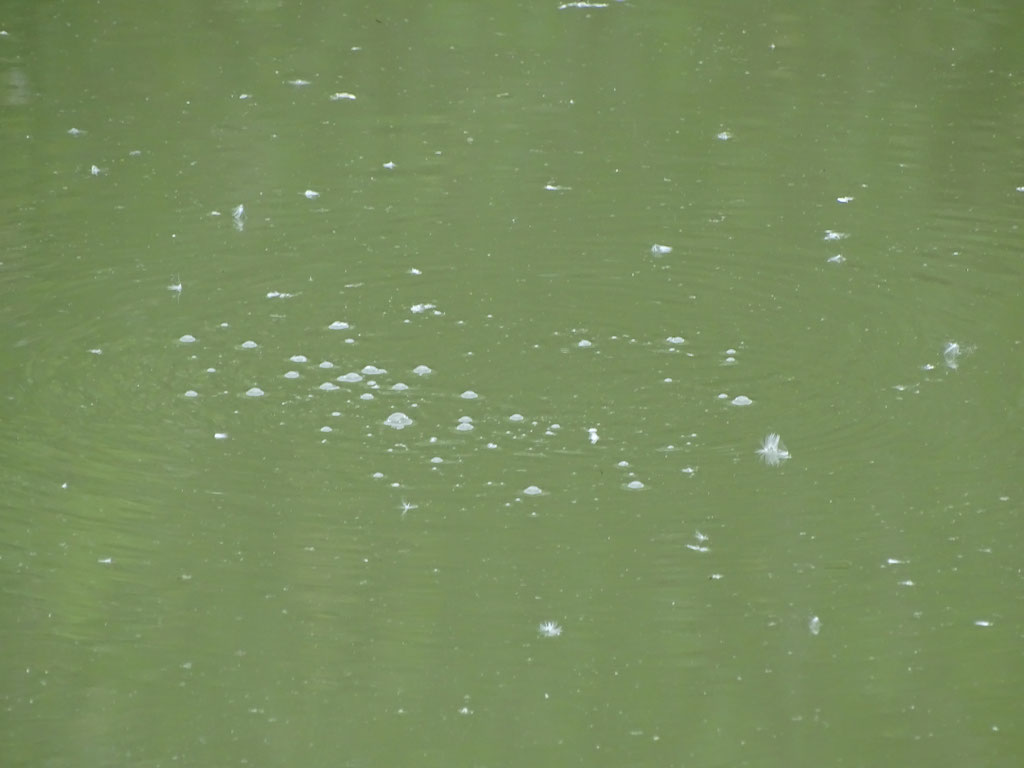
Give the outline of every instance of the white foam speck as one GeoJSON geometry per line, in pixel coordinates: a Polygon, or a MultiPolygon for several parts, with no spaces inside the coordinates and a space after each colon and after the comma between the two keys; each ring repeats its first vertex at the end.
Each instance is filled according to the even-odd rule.
{"type": "Polygon", "coordinates": [[[198,393],[194,390],[187,390],[184,394],[184,396],[190,398],[194,398],[198,397],[198,393]]]}
{"type": "Polygon", "coordinates": [[[218,440],[228,439],[228,433],[219,432],[214,434],[214,438],[218,440]]]}
{"type": "Polygon", "coordinates": [[[325,360],[319,363],[318,367],[322,369],[330,369],[334,367],[333,363],[325,360]]]}
{"type": "Polygon", "coordinates": [[[255,341],[247,340],[240,345],[244,349],[254,349],[258,347],[258,345],[255,341]]]}
{"type": "Polygon", "coordinates": [[[659,244],[655,243],[650,250],[651,254],[655,256],[661,256],[666,255],[672,252],[673,248],[671,246],[659,244]]]}
{"type": "Polygon", "coordinates": [[[289,371],[284,374],[284,378],[291,379],[295,379],[300,377],[299,372],[295,371],[289,371]]]}
{"type": "Polygon", "coordinates": [[[523,490],[523,494],[531,496],[540,495],[543,493],[542,489],[535,485],[530,485],[523,490]]]}
{"type": "Polygon", "coordinates": [[[334,321],[327,327],[331,330],[345,330],[350,328],[350,324],[346,322],[342,321],[334,321]]]}
{"type": "Polygon", "coordinates": [[[466,390],[459,396],[463,399],[478,399],[478,394],[471,390],[466,390]]]}
{"type": "Polygon", "coordinates": [[[818,635],[821,630],[822,622],[818,616],[812,616],[809,621],[808,626],[809,630],[812,635],[818,635]]]}
{"type": "Polygon", "coordinates": [[[363,377],[359,374],[354,372],[350,372],[338,377],[337,376],[337,380],[345,383],[356,383],[362,381],[363,377]]]}
{"type": "Polygon", "coordinates": [[[418,365],[412,371],[415,375],[422,376],[432,373],[432,369],[425,365],[418,365]]]}
{"type": "Polygon", "coordinates": [[[324,382],[318,387],[324,391],[333,391],[339,389],[337,385],[332,382],[324,382]]]}
{"type": "Polygon", "coordinates": [[[356,100],[356,96],[354,94],[347,92],[336,92],[329,97],[331,101],[356,100]]]}
{"type": "Polygon", "coordinates": [[[261,397],[265,394],[263,390],[258,387],[253,387],[246,391],[246,396],[253,397],[261,397]]]}
{"type": "Polygon", "coordinates": [[[408,390],[408,386],[401,382],[397,382],[390,388],[394,391],[404,391],[408,390]]]}
{"type": "Polygon", "coordinates": [[[633,480],[628,483],[626,487],[631,490],[639,490],[645,487],[641,481],[637,480],[633,480]]]}
{"type": "Polygon", "coordinates": [[[739,395],[732,399],[731,404],[735,406],[750,406],[753,402],[750,398],[744,395],[739,395]]]}
{"type": "Polygon", "coordinates": [[[190,334],[185,334],[178,339],[182,343],[192,343],[196,342],[196,338],[190,334]]]}
{"type": "Polygon", "coordinates": [[[316,190],[308,189],[304,191],[304,196],[308,199],[315,199],[319,198],[320,194],[316,190]]]}
{"type": "Polygon", "coordinates": [[[367,365],[360,371],[364,375],[370,376],[377,375],[382,375],[388,372],[384,369],[379,368],[373,365],[367,365]]]}

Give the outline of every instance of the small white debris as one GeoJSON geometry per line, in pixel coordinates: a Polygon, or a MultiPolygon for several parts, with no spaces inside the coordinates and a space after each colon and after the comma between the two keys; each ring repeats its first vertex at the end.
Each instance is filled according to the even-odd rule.
{"type": "Polygon", "coordinates": [[[980,627],[992,627],[992,622],[987,620],[975,620],[973,625],[980,627]]]}
{"type": "Polygon", "coordinates": [[[112,564],[114,560],[110,557],[105,557],[107,558],[102,558],[97,561],[100,564],[112,564]]]}
{"type": "Polygon", "coordinates": [[[731,132],[727,131],[720,131],[716,136],[717,140],[726,141],[732,138],[731,132]]]}
{"type": "Polygon", "coordinates": [[[304,191],[304,196],[308,199],[312,200],[320,197],[320,193],[312,189],[308,189],[304,191]]]}
{"type": "Polygon", "coordinates": [[[540,495],[543,493],[542,489],[535,485],[530,485],[523,490],[523,494],[531,496],[540,495]]]}
{"type": "Polygon", "coordinates": [[[384,423],[388,426],[398,430],[402,429],[413,424],[413,420],[405,414],[401,412],[395,412],[388,416],[384,423]]]}
{"type": "Polygon", "coordinates": [[[331,330],[346,330],[350,328],[350,324],[346,322],[342,321],[334,321],[327,327],[331,330]]]}
{"type": "Polygon", "coordinates": [[[671,246],[660,244],[655,243],[650,250],[651,254],[655,256],[661,256],[666,255],[672,252],[673,248],[671,246]]]}
{"type": "Polygon", "coordinates": [[[267,298],[273,299],[274,298],[293,298],[294,294],[276,291],[271,291],[266,294],[267,298]]]}
{"type": "Polygon", "coordinates": [[[419,314],[428,311],[426,310],[436,309],[436,305],[431,303],[418,303],[420,304],[415,304],[410,307],[410,311],[415,314],[419,314]]]}
{"type": "Polygon", "coordinates": [[[350,372],[338,377],[337,376],[337,380],[345,383],[357,383],[363,380],[363,376],[358,373],[350,372]]]}
{"type": "Polygon", "coordinates": [[[331,101],[356,100],[356,96],[354,94],[347,92],[337,92],[329,96],[331,101]]]}
{"type": "Polygon", "coordinates": [[[216,432],[218,433],[214,433],[214,438],[218,440],[223,440],[228,438],[228,433],[220,432],[216,432]]]}
{"type": "Polygon", "coordinates": [[[97,166],[95,165],[91,165],[90,171],[91,175],[96,176],[97,176],[101,173],[101,169],[97,166]]]}
{"type": "Polygon", "coordinates": [[[592,428],[588,428],[589,438],[591,444],[596,444],[600,439],[596,428],[590,427],[592,428]]]}
{"type": "Polygon", "coordinates": [[[538,631],[542,637],[551,638],[560,636],[562,633],[562,627],[554,621],[547,621],[539,624],[538,631]]]}
{"type": "Polygon", "coordinates": [[[85,132],[72,126],[67,132],[69,135],[77,137],[83,134],[85,132]]]}
{"type": "Polygon", "coordinates": [[[753,402],[750,398],[744,395],[739,395],[732,399],[731,404],[735,406],[750,406],[753,402]]]}
{"type": "Polygon", "coordinates": [[[296,379],[300,377],[300,373],[296,371],[292,370],[291,371],[287,371],[284,375],[285,378],[290,379],[296,379]]]}
{"type": "Polygon", "coordinates": [[[318,387],[324,391],[334,391],[340,389],[337,385],[332,382],[324,382],[318,387]]]}
{"type": "Polygon", "coordinates": [[[837,254],[830,257],[826,260],[829,263],[837,264],[841,264],[846,261],[845,257],[841,254],[837,254]]]}
{"type": "Polygon", "coordinates": [[[90,353],[96,355],[102,355],[104,351],[100,348],[94,348],[89,350],[90,353]]]}
{"type": "Polygon", "coordinates": [[[184,396],[190,398],[194,398],[198,397],[198,393],[194,390],[187,390],[184,394],[184,396]]]}
{"type": "Polygon", "coordinates": [[[422,271],[414,267],[409,269],[408,273],[411,275],[418,276],[422,275],[422,271]]]}
{"type": "Polygon", "coordinates": [[[248,340],[241,344],[242,349],[253,349],[258,348],[258,344],[254,341],[248,340]]]}
{"type": "Polygon", "coordinates": [[[428,375],[432,373],[432,369],[425,365],[418,365],[412,371],[415,375],[422,376],[428,375]]]}
{"type": "Polygon", "coordinates": [[[509,418],[510,421],[515,422],[523,422],[525,418],[522,414],[514,413],[509,418]]]}
{"type": "Polygon", "coordinates": [[[289,360],[296,363],[304,363],[308,361],[308,358],[304,355],[299,354],[293,355],[289,360]]]}
{"type": "Polygon", "coordinates": [[[627,489],[634,490],[639,490],[645,488],[644,483],[638,480],[634,480],[629,482],[626,486],[627,489]]]}
{"type": "Polygon", "coordinates": [[[185,334],[178,339],[182,343],[192,343],[196,342],[196,338],[190,334],[185,334]]]}
{"type": "Polygon", "coordinates": [[[322,369],[332,369],[334,366],[333,362],[325,360],[318,364],[318,367],[322,369]]]}
{"type": "Polygon", "coordinates": [[[959,361],[963,351],[957,342],[948,342],[943,351],[943,357],[946,366],[951,369],[958,369],[959,361]]]}
{"type": "Polygon", "coordinates": [[[819,634],[821,629],[821,619],[817,616],[812,616],[809,621],[808,626],[810,633],[815,636],[819,634]]]}
{"type": "Polygon", "coordinates": [[[471,390],[466,390],[459,396],[463,399],[478,399],[478,394],[471,390]]]}
{"type": "Polygon", "coordinates": [[[544,186],[545,191],[571,191],[572,188],[567,186],[559,185],[549,183],[544,186]]]}
{"type": "Polygon", "coordinates": [[[294,79],[286,81],[290,85],[297,87],[303,87],[309,85],[311,81],[299,78],[294,79]]]}
{"type": "Polygon", "coordinates": [[[246,396],[253,397],[261,397],[265,394],[263,390],[258,387],[253,387],[246,391],[246,396]]]}
{"type": "Polygon", "coordinates": [[[830,230],[826,230],[823,239],[827,241],[833,241],[838,240],[845,239],[849,237],[848,233],[839,232],[830,230]]]}
{"type": "Polygon", "coordinates": [[[392,391],[404,391],[408,390],[409,386],[401,382],[397,382],[391,386],[392,391]]]}
{"type": "Polygon", "coordinates": [[[669,344],[674,345],[681,345],[685,343],[685,339],[680,336],[669,336],[666,340],[669,344]]]}
{"type": "Polygon", "coordinates": [[[852,202],[855,198],[852,196],[841,196],[836,199],[838,203],[844,204],[852,202]]]}
{"type": "Polygon", "coordinates": [[[244,228],[245,214],[244,204],[239,204],[232,210],[232,216],[235,229],[241,232],[244,228]]]}
{"type": "Polygon", "coordinates": [[[383,163],[383,167],[386,169],[390,170],[394,170],[396,168],[396,164],[392,161],[388,161],[388,162],[383,163]]]}
{"type": "Polygon", "coordinates": [[[362,374],[367,376],[382,375],[387,373],[386,369],[379,368],[373,365],[366,365],[361,371],[362,374]]]}
{"type": "Polygon", "coordinates": [[[588,340],[584,339],[579,341],[577,346],[580,348],[587,348],[592,347],[592,342],[588,340]]]}

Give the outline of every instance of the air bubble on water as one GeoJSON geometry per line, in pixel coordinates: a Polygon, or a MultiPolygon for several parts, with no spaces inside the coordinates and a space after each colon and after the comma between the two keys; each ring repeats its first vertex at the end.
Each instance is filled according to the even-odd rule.
{"type": "Polygon", "coordinates": [[[247,340],[240,345],[244,349],[253,349],[258,347],[258,345],[255,341],[247,340]]]}
{"type": "Polygon", "coordinates": [[[388,372],[384,369],[379,368],[373,365],[366,365],[361,371],[361,373],[368,376],[375,375],[382,375],[388,372]]]}
{"type": "Polygon", "coordinates": [[[194,390],[187,390],[184,394],[185,397],[192,398],[198,397],[198,393],[194,390]]]}
{"type": "Polygon", "coordinates": [[[432,369],[425,365],[417,365],[412,371],[415,375],[422,376],[432,373],[432,369]]]}
{"type": "Polygon", "coordinates": [[[333,391],[339,389],[337,385],[332,382],[327,381],[321,384],[319,388],[324,391],[333,391]]]}
{"type": "Polygon", "coordinates": [[[459,396],[463,399],[478,399],[478,394],[471,390],[466,390],[459,396]]]}
{"type": "Polygon", "coordinates": [[[943,357],[946,366],[951,369],[957,369],[959,364],[959,359],[962,355],[963,351],[959,343],[950,341],[946,344],[943,351],[943,357]]]}
{"type": "Polygon", "coordinates": [[[458,431],[464,432],[468,431],[472,431],[474,428],[474,424],[465,422],[457,424],[456,429],[458,431]]]}
{"type": "Polygon", "coordinates": [[[459,417],[458,422],[461,423],[472,423],[473,421],[472,417],[471,417],[467,415],[464,415],[459,417]]]}
{"type": "Polygon", "coordinates": [[[388,416],[384,423],[388,426],[400,430],[414,423],[412,419],[402,412],[395,412],[388,416]]]}
{"type": "Polygon", "coordinates": [[[660,244],[655,243],[650,250],[651,254],[655,256],[661,256],[666,255],[672,252],[673,248],[671,246],[660,244]]]}
{"type": "Polygon", "coordinates": [[[581,348],[588,348],[592,346],[592,342],[588,340],[584,339],[579,341],[577,346],[581,348]]]}
{"type": "Polygon", "coordinates": [[[809,630],[812,635],[816,635],[820,634],[822,622],[818,616],[812,616],[809,621],[808,626],[809,630]]]}
{"type": "Polygon", "coordinates": [[[618,462],[616,466],[620,468],[627,468],[630,466],[629,462],[625,460],[622,460],[618,462]]]}
{"type": "Polygon", "coordinates": [[[192,343],[196,342],[196,338],[190,334],[185,334],[178,339],[182,343],[192,343]]]}
{"type": "Polygon", "coordinates": [[[288,379],[295,379],[300,377],[300,373],[293,370],[285,372],[284,377],[288,379]]]}
{"type": "Polygon", "coordinates": [[[337,380],[342,382],[349,383],[356,383],[362,381],[363,377],[358,373],[350,372],[338,377],[337,376],[337,380]]]}
{"type": "Polygon", "coordinates": [[[435,464],[439,464],[443,463],[443,459],[441,457],[435,456],[430,459],[430,463],[435,464]]]}
{"type": "Polygon", "coordinates": [[[980,619],[973,622],[975,626],[982,627],[992,627],[992,621],[980,619]]]}
{"type": "Polygon", "coordinates": [[[318,367],[322,369],[330,369],[334,367],[334,363],[326,360],[319,363],[318,367]]]}
{"type": "Polygon", "coordinates": [[[669,344],[674,345],[680,345],[685,343],[684,337],[678,336],[669,336],[666,340],[669,344]]]}
{"type": "Polygon", "coordinates": [[[498,445],[496,443],[491,442],[487,443],[486,448],[491,449],[497,449],[498,445]]]}
{"type": "Polygon", "coordinates": [[[350,328],[349,323],[342,321],[334,321],[327,327],[331,330],[345,330],[350,328]]]}
{"type": "Polygon", "coordinates": [[[404,391],[408,390],[408,386],[401,382],[397,382],[390,388],[394,391],[404,391]]]}
{"type": "Polygon", "coordinates": [[[331,427],[325,425],[320,428],[320,432],[324,433],[328,433],[333,431],[331,427]]]}
{"type": "Polygon", "coordinates": [[[305,355],[297,354],[298,355],[293,355],[290,359],[291,362],[300,363],[304,363],[308,361],[308,359],[305,355]]]}
{"type": "Polygon", "coordinates": [[[639,490],[645,488],[644,483],[638,480],[631,480],[626,486],[627,489],[634,490],[639,490]]]}
{"type": "Polygon", "coordinates": [[[360,400],[367,401],[375,399],[373,393],[365,392],[360,395],[360,400]]]}
{"type": "Polygon", "coordinates": [[[540,495],[543,493],[542,489],[535,485],[530,485],[523,490],[523,494],[530,496],[540,495]]]}
{"type": "Polygon", "coordinates": [[[330,95],[329,98],[331,101],[335,101],[356,100],[356,96],[349,92],[337,92],[330,95]]]}
{"type": "Polygon", "coordinates": [[[263,390],[258,387],[253,387],[246,391],[246,396],[253,397],[261,397],[265,394],[263,390]]]}
{"type": "Polygon", "coordinates": [[[306,198],[311,200],[319,198],[320,194],[316,190],[308,189],[303,193],[306,198]]]}
{"type": "Polygon", "coordinates": [[[509,418],[510,421],[515,422],[520,422],[524,421],[524,416],[518,413],[513,413],[509,418]]]}
{"type": "Polygon", "coordinates": [[[740,395],[732,399],[731,404],[735,406],[750,406],[753,402],[750,398],[744,395],[740,395]]]}

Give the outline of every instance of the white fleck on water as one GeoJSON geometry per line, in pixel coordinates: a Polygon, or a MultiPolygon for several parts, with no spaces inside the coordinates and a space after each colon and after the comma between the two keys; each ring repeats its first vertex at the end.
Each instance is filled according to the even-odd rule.
{"type": "Polygon", "coordinates": [[[318,388],[324,391],[332,391],[337,390],[340,388],[332,382],[323,382],[318,388]]]}
{"type": "Polygon", "coordinates": [[[627,489],[634,490],[639,490],[645,488],[644,483],[638,480],[633,480],[626,485],[627,489]]]}
{"type": "Polygon", "coordinates": [[[659,244],[655,243],[650,250],[651,254],[655,256],[661,256],[666,255],[672,252],[673,248],[671,246],[659,244]]]}
{"type": "Polygon", "coordinates": [[[401,382],[397,382],[390,388],[394,391],[406,391],[409,387],[405,384],[401,382]]]}
{"type": "Polygon", "coordinates": [[[975,620],[973,625],[980,627],[992,627],[992,622],[988,620],[975,620]]]}
{"type": "Polygon", "coordinates": [[[465,422],[457,424],[456,429],[458,431],[465,432],[474,430],[474,425],[471,423],[466,423],[465,422]]]}
{"type": "Polygon", "coordinates": [[[194,390],[187,390],[184,394],[184,396],[190,398],[194,398],[198,397],[198,392],[194,390]]]}
{"type": "Polygon", "coordinates": [[[239,204],[232,210],[232,216],[235,228],[239,231],[244,230],[245,214],[244,204],[239,204]]]}
{"type": "Polygon", "coordinates": [[[246,396],[253,397],[261,397],[265,394],[263,390],[258,387],[253,387],[246,391],[246,396]]]}
{"type": "Polygon", "coordinates": [[[216,432],[218,433],[214,433],[214,438],[218,440],[228,439],[228,434],[223,432],[216,432]]]}
{"type": "Polygon", "coordinates": [[[728,131],[720,131],[716,136],[717,139],[721,141],[729,141],[732,137],[732,133],[728,131]]]}
{"type": "Polygon", "coordinates": [[[592,342],[588,340],[584,339],[579,341],[577,346],[581,348],[587,348],[592,347],[592,342]]]}
{"type": "Polygon", "coordinates": [[[316,199],[320,197],[320,193],[312,189],[308,189],[304,191],[304,196],[308,199],[313,200],[311,199],[316,199]]]}
{"type": "Polygon", "coordinates": [[[515,422],[524,422],[524,415],[517,413],[513,413],[509,418],[510,421],[515,422]]]}
{"type": "Polygon", "coordinates": [[[841,254],[837,254],[830,257],[826,260],[829,263],[837,264],[841,264],[846,261],[845,257],[841,254]]]}
{"type": "Polygon", "coordinates": [[[384,369],[379,368],[373,365],[366,365],[361,371],[362,374],[367,376],[378,375],[382,375],[388,372],[384,369]]]}
{"type": "Polygon", "coordinates": [[[182,343],[192,343],[196,342],[196,338],[190,334],[185,334],[178,339],[182,343]]]}
{"type": "Polygon", "coordinates": [[[300,377],[300,373],[293,370],[285,372],[284,377],[288,379],[295,379],[300,377]]]}
{"type": "Polygon", "coordinates": [[[744,395],[740,395],[732,399],[731,404],[735,406],[750,406],[753,402],[750,398],[744,395]]]}
{"type": "Polygon", "coordinates": [[[562,627],[554,621],[544,621],[538,627],[538,631],[541,636],[548,638],[552,638],[560,636],[563,631],[562,627]]]}
{"type": "Polygon", "coordinates": [[[809,621],[808,626],[809,630],[811,634],[816,636],[820,633],[821,629],[822,622],[818,616],[812,616],[809,621]]]}
{"type": "Polygon", "coordinates": [[[471,390],[466,390],[459,396],[463,399],[478,399],[478,394],[471,390]]]}
{"type": "Polygon", "coordinates": [[[337,376],[337,380],[342,382],[349,383],[356,383],[362,381],[363,377],[358,373],[350,372],[338,377],[337,376]]]}
{"type": "Polygon", "coordinates": [[[393,161],[389,161],[382,164],[382,167],[389,170],[393,170],[397,167],[395,163],[393,161]]]}
{"type": "Polygon", "coordinates": [[[791,455],[782,442],[780,436],[776,433],[769,433],[763,440],[760,448],[756,451],[767,465],[772,466],[778,466],[782,461],[790,459],[791,455]]]}
{"type": "Polygon", "coordinates": [[[350,328],[350,324],[344,321],[334,321],[327,327],[331,330],[345,330],[350,328]]]}
{"type": "Polygon", "coordinates": [[[669,336],[666,340],[669,344],[674,345],[680,345],[685,343],[684,337],[678,336],[669,336]]]}
{"type": "Polygon", "coordinates": [[[375,397],[372,393],[367,392],[360,394],[360,400],[367,401],[375,399],[375,397]]]}
{"type": "Polygon", "coordinates": [[[337,92],[329,96],[331,101],[356,100],[356,96],[354,94],[347,92],[337,92]]]}
{"type": "Polygon", "coordinates": [[[946,366],[951,369],[958,369],[959,361],[963,351],[959,343],[950,341],[946,344],[943,351],[943,357],[946,366]]]}
{"type": "Polygon", "coordinates": [[[385,425],[400,430],[414,423],[412,419],[402,412],[394,412],[385,419],[385,425]]]}
{"type": "Polygon", "coordinates": [[[543,493],[542,489],[535,485],[530,485],[523,490],[523,494],[531,496],[540,495],[543,493]]]}
{"type": "Polygon", "coordinates": [[[596,428],[591,427],[587,429],[589,435],[589,439],[592,444],[596,444],[600,438],[596,428]]]}
{"type": "Polygon", "coordinates": [[[845,239],[849,237],[848,233],[839,232],[830,230],[826,230],[823,239],[827,241],[832,241],[845,239]]]}
{"type": "Polygon", "coordinates": [[[432,369],[425,365],[417,365],[412,371],[415,375],[422,376],[427,375],[432,373],[432,369]]]}
{"type": "Polygon", "coordinates": [[[320,428],[320,432],[325,433],[329,433],[333,431],[331,427],[325,425],[320,428]]]}
{"type": "Polygon", "coordinates": [[[254,349],[258,347],[258,345],[255,341],[247,340],[240,345],[244,349],[254,349]]]}
{"type": "Polygon", "coordinates": [[[852,196],[841,196],[836,198],[837,202],[843,204],[852,202],[855,198],[852,196]]]}
{"type": "Polygon", "coordinates": [[[334,366],[333,362],[325,360],[318,364],[318,367],[322,369],[332,369],[334,366]]]}

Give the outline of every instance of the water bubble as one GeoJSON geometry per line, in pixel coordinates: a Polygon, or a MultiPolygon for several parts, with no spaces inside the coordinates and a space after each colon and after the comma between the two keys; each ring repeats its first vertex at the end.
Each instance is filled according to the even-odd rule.
{"type": "Polygon", "coordinates": [[[395,412],[388,416],[384,423],[388,426],[399,430],[413,424],[413,420],[403,413],[401,412],[395,412]]]}
{"type": "Polygon", "coordinates": [[[359,374],[354,372],[350,372],[338,377],[337,376],[337,380],[347,383],[356,383],[362,381],[363,377],[359,374]]]}
{"type": "Polygon", "coordinates": [[[300,377],[299,372],[292,370],[285,373],[283,377],[290,379],[295,379],[300,377]]]}
{"type": "Polygon", "coordinates": [[[471,390],[467,390],[459,396],[464,399],[474,399],[478,398],[477,393],[471,390]]]}
{"type": "Polygon", "coordinates": [[[415,375],[422,376],[432,373],[432,369],[425,365],[418,365],[412,371],[415,375]]]}
{"type": "Polygon", "coordinates": [[[178,339],[182,343],[192,343],[196,342],[196,338],[190,334],[185,334],[178,339]]]}
{"type": "Polygon", "coordinates": [[[324,391],[333,391],[339,389],[337,385],[332,382],[324,382],[318,387],[324,391]]]}
{"type": "Polygon", "coordinates": [[[379,368],[373,365],[366,365],[361,371],[361,373],[368,376],[375,375],[382,375],[388,372],[384,369],[379,368]]]}
{"type": "Polygon", "coordinates": [[[261,397],[265,394],[263,390],[258,387],[253,387],[246,391],[246,396],[253,397],[261,397]]]}
{"type": "Polygon", "coordinates": [[[812,616],[809,621],[808,626],[809,630],[812,635],[817,635],[820,633],[822,622],[818,616],[812,616]]]}
{"type": "Polygon", "coordinates": [[[248,340],[242,343],[241,347],[245,349],[253,349],[258,347],[258,344],[254,341],[248,340]]]}
{"type": "Polygon", "coordinates": [[[535,485],[530,485],[523,490],[523,494],[531,496],[540,495],[543,493],[542,489],[535,485]]]}
{"type": "Polygon", "coordinates": [[[750,406],[753,402],[750,398],[744,395],[740,395],[732,399],[731,404],[737,406],[750,406]]]}
{"type": "Polygon", "coordinates": [[[350,328],[349,323],[342,321],[334,321],[327,327],[331,330],[345,330],[350,328]]]}
{"type": "Polygon", "coordinates": [[[300,363],[304,363],[308,361],[308,359],[305,355],[297,354],[298,355],[293,355],[290,359],[291,362],[300,363]]]}
{"type": "Polygon", "coordinates": [[[672,252],[673,248],[671,246],[659,244],[655,243],[650,250],[651,254],[655,256],[661,256],[666,255],[672,252]]]}

